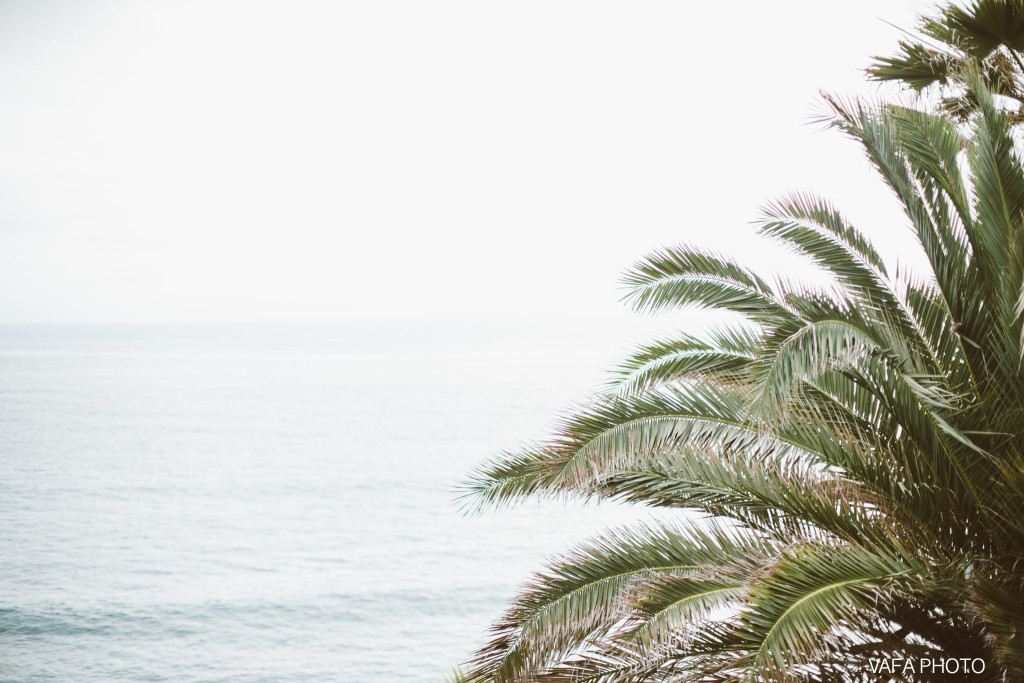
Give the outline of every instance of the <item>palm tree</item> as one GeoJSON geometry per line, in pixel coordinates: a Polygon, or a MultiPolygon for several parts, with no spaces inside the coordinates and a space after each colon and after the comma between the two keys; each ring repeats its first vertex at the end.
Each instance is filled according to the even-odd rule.
{"type": "Polygon", "coordinates": [[[976,0],[965,6],[947,5],[934,16],[921,16],[920,34],[900,42],[899,54],[889,57],[878,57],[867,73],[877,81],[897,81],[919,92],[937,90],[939,99],[947,110],[959,118],[967,118],[978,109],[966,85],[967,73],[974,72],[980,75],[989,91],[997,95],[1009,108],[1016,124],[1024,120],[1024,0],[976,0]]]}
{"type": "Polygon", "coordinates": [[[464,492],[468,506],[481,508],[540,498],[609,499],[690,511],[686,518],[614,530],[572,549],[534,576],[495,625],[462,681],[776,681],[945,680],[954,659],[977,681],[1021,680],[1024,675],[1024,394],[1021,288],[1024,281],[1024,171],[1016,152],[1012,114],[997,104],[982,75],[964,73],[978,115],[962,125],[941,114],[828,99],[833,125],[858,143],[898,200],[930,266],[926,272],[890,268],[864,236],[823,199],[800,193],[767,206],[758,231],[808,259],[830,277],[825,287],[767,278],[723,255],[688,246],[664,249],[637,263],[626,276],[627,299],[638,312],[695,307],[730,312],[736,321],[644,345],[620,365],[612,388],[564,416],[550,441],[503,454],[474,473],[464,492]]]}

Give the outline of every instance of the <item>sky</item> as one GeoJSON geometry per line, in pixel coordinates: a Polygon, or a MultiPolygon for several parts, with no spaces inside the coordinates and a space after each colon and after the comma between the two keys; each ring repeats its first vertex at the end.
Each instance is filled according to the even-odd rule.
{"type": "Polygon", "coordinates": [[[893,53],[901,35],[929,5],[878,0],[850,3],[803,1],[711,3],[544,0],[384,0],[339,2],[5,0],[0,6],[0,323],[55,322],[352,320],[626,315],[619,280],[625,268],[656,247],[685,243],[721,249],[760,269],[794,267],[751,235],[760,205],[786,192],[811,189],[831,199],[892,258],[912,248],[899,212],[853,143],[813,122],[822,112],[819,90],[878,98],[882,93],[862,75],[872,56],[893,53]]]}

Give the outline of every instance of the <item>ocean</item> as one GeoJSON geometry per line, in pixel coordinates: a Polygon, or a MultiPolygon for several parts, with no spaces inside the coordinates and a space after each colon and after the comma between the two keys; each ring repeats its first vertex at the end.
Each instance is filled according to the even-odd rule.
{"type": "Polygon", "coordinates": [[[502,450],[545,435],[560,409],[598,388],[635,335],[618,323],[577,321],[468,323],[42,325],[0,327],[0,681],[348,682],[437,681],[476,647],[521,583],[549,557],[608,526],[648,517],[636,508],[536,503],[476,516],[461,514],[454,491],[473,467],[502,450]]]}

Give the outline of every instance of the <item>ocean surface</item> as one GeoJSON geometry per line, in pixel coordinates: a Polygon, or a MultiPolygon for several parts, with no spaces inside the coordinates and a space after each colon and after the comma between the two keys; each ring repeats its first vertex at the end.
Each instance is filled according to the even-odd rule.
{"type": "Polygon", "coordinates": [[[400,323],[265,325],[0,326],[0,681],[348,682],[437,681],[473,650],[521,582],[548,557],[607,526],[649,516],[639,509],[534,504],[479,516],[461,515],[453,491],[475,464],[526,440],[545,436],[557,412],[596,388],[634,336],[612,323],[400,323]]]}

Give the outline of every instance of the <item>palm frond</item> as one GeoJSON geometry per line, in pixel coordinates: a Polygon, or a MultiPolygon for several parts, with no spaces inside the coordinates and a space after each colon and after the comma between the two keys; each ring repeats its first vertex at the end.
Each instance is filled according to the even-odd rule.
{"type": "Polygon", "coordinates": [[[801,443],[781,435],[763,435],[756,426],[745,421],[748,396],[744,391],[708,384],[662,388],[636,396],[597,396],[591,403],[580,406],[561,421],[554,439],[519,452],[508,453],[474,473],[463,489],[463,500],[480,505],[503,505],[534,495],[585,491],[608,474],[638,459],[653,458],[667,450],[692,445],[742,449],[766,442],[782,454],[816,448],[816,443],[801,443]]]}
{"type": "Polygon", "coordinates": [[[924,570],[912,556],[883,555],[857,547],[804,545],[789,550],[782,559],[753,590],[748,608],[744,610],[741,634],[755,649],[748,659],[748,681],[775,680],[788,670],[811,662],[828,653],[842,653],[851,651],[851,640],[877,601],[887,599],[887,592],[910,589],[899,584],[915,578],[924,570]]]}
{"type": "Polygon", "coordinates": [[[653,577],[697,575],[733,566],[733,571],[750,571],[762,559],[778,553],[777,545],[718,525],[705,530],[678,530],[665,527],[642,527],[614,530],[575,549],[533,577],[506,613],[491,629],[491,640],[474,658],[470,675],[491,676],[497,682],[513,681],[536,674],[565,659],[597,634],[605,636],[613,635],[627,614],[627,607],[635,589],[643,582],[653,577]]]}
{"type": "Polygon", "coordinates": [[[610,387],[626,394],[641,392],[676,381],[691,379],[715,378],[725,381],[740,377],[756,358],[760,342],[757,334],[749,330],[733,327],[712,329],[706,339],[685,335],[657,341],[641,346],[629,356],[615,369],[610,387]]]}
{"type": "Polygon", "coordinates": [[[781,301],[777,300],[768,283],[752,271],[737,264],[727,257],[686,247],[675,247],[656,252],[633,266],[622,280],[628,292],[624,298],[635,310],[651,312],[688,306],[729,311],[743,315],[760,324],[768,325],[789,319],[792,315],[781,301]]]}

